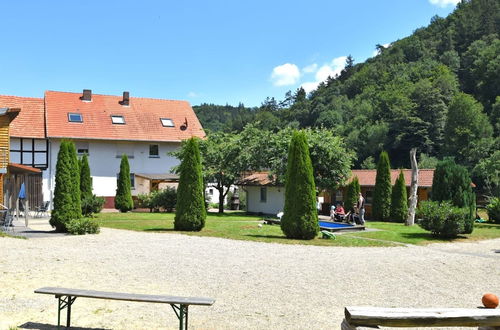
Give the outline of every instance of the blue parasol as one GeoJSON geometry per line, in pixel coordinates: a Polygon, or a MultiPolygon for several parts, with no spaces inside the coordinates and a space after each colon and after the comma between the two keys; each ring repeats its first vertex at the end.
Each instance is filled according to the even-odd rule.
{"type": "Polygon", "coordinates": [[[25,184],[23,183],[22,182],[21,186],[18,196],[19,199],[26,199],[26,197],[25,184]]]}

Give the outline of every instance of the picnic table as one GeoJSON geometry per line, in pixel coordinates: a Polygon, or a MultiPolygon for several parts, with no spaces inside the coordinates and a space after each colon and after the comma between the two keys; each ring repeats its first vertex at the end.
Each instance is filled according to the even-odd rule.
{"type": "Polygon", "coordinates": [[[156,295],[140,294],[113,292],[75,289],[56,287],[44,287],[35,290],[35,293],[46,294],[51,294],[58,298],[58,328],[60,328],[60,314],[63,309],[67,307],[67,327],[69,328],[71,324],[71,307],[77,297],[116,300],[169,304],[171,306],[179,320],[179,330],[187,329],[188,325],[188,308],[190,305],[211,306],[216,301],[210,298],[190,297],[185,297],[162,295],[156,295]]]}

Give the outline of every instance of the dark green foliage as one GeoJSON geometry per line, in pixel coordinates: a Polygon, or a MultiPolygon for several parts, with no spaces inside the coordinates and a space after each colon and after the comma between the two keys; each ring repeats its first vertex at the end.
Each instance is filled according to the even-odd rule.
{"type": "Polygon", "coordinates": [[[346,197],[344,202],[344,206],[345,210],[349,211],[353,209],[355,205],[356,205],[359,198],[359,194],[361,191],[358,178],[354,177],[352,181],[348,184],[347,189],[346,197]]]}
{"type": "Polygon", "coordinates": [[[407,191],[403,171],[401,171],[394,185],[392,190],[391,205],[391,220],[398,222],[405,222],[408,215],[408,204],[407,191]]]}
{"type": "Polygon", "coordinates": [[[99,225],[97,221],[93,219],[87,218],[83,218],[79,219],[74,219],[70,221],[67,225],[67,229],[69,233],[74,235],[95,234],[100,232],[100,230],[99,225]]]}
{"type": "Polygon", "coordinates": [[[201,160],[199,148],[199,141],[195,138],[188,139],[183,147],[181,162],[179,169],[180,175],[180,179],[177,194],[176,215],[175,213],[174,226],[175,230],[192,231],[200,231],[205,226],[206,212],[204,197],[204,187],[202,173],[201,160]]]}
{"type": "Polygon", "coordinates": [[[89,166],[87,154],[84,154],[80,161],[80,187],[81,197],[82,201],[87,198],[90,198],[92,195],[92,179],[90,173],[90,168],[89,166]]]}
{"type": "Polygon", "coordinates": [[[121,159],[120,170],[117,181],[117,187],[115,199],[115,208],[122,212],[126,212],[132,210],[134,205],[131,194],[130,168],[129,165],[128,158],[124,153],[121,159]]]}
{"type": "Polygon", "coordinates": [[[490,199],[488,205],[486,206],[488,214],[489,220],[496,223],[500,223],[500,198],[496,197],[490,199]]]}
{"type": "Polygon", "coordinates": [[[313,239],[319,230],[318,218],[316,206],[316,189],[313,174],[313,170],[305,133],[303,132],[294,132],[290,143],[288,157],[288,162],[285,181],[285,197],[284,214],[281,220],[281,229],[288,238],[303,239],[313,239]]]}
{"type": "Polygon", "coordinates": [[[442,202],[441,203],[433,201],[422,201],[417,211],[417,217],[420,219],[419,226],[426,230],[431,231],[434,236],[445,238],[454,238],[461,234],[470,234],[473,230],[474,221],[470,216],[468,208],[460,208],[452,206],[448,201],[442,202]]]}
{"type": "Polygon", "coordinates": [[[56,167],[54,198],[53,200],[54,206],[51,216],[50,223],[52,227],[55,227],[57,232],[67,232],[67,225],[70,221],[81,217],[80,194],[77,178],[79,178],[78,162],[76,160],[76,155],[73,143],[63,139],[60,146],[56,167]],[[74,197],[77,196],[78,200],[74,197]]]}
{"type": "Polygon", "coordinates": [[[432,189],[432,200],[441,202],[442,201],[450,201],[454,206],[461,207],[469,207],[475,200],[475,196],[473,192],[470,177],[466,168],[456,164],[451,158],[438,162],[434,175],[432,189]]]}
{"type": "Polygon", "coordinates": [[[89,217],[93,215],[94,214],[99,213],[102,211],[105,201],[105,199],[92,194],[89,196],[83,197],[81,203],[82,213],[84,216],[89,217]]]}
{"type": "Polygon", "coordinates": [[[175,187],[166,187],[165,189],[153,192],[152,197],[152,207],[156,209],[163,209],[167,212],[172,212],[176,205],[177,201],[177,192],[175,187]]]}
{"type": "Polygon", "coordinates": [[[383,151],[380,155],[377,167],[376,182],[374,191],[373,200],[372,213],[374,220],[379,221],[384,221],[389,220],[390,216],[392,190],[390,170],[390,165],[389,158],[387,152],[383,151]]]}

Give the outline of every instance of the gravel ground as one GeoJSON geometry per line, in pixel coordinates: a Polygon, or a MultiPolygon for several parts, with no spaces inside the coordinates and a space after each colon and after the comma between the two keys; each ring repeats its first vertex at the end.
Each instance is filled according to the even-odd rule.
{"type": "MultiPolygon", "coordinates": [[[[481,304],[481,295],[486,292],[500,293],[500,254],[493,251],[500,248],[500,239],[476,242],[385,248],[347,248],[272,244],[162,233],[146,233],[103,228],[100,235],[74,236],[62,236],[24,240],[0,237],[0,329],[7,329],[11,326],[29,329],[52,329],[57,321],[56,301],[53,296],[34,294],[35,289],[45,286],[52,286],[138,293],[209,297],[217,299],[212,307],[190,307],[190,329],[340,329],[344,306],[414,307],[453,307],[474,308],[481,304]]],[[[176,329],[179,323],[169,305],[78,298],[73,306],[72,325],[88,329],[176,329]]]]}

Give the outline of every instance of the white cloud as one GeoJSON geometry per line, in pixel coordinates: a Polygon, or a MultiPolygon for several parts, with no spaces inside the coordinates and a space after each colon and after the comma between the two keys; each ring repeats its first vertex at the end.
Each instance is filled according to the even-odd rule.
{"type": "Polygon", "coordinates": [[[440,7],[445,7],[451,5],[455,6],[461,1],[459,0],[429,0],[430,3],[434,5],[436,5],[440,7]]]}
{"type": "Polygon", "coordinates": [[[303,69],[304,72],[313,72],[315,71],[306,71],[306,69],[317,69],[315,73],[315,81],[306,82],[300,85],[308,93],[312,91],[317,88],[320,83],[328,79],[328,77],[334,77],[341,73],[342,69],[344,69],[347,57],[348,56],[341,56],[331,60],[331,62],[323,65],[318,69],[317,70],[318,65],[314,64],[308,66],[303,69]]]}
{"type": "Polygon", "coordinates": [[[316,71],[318,66],[316,63],[314,63],[312,64],[307,66],[302,69],[303,72],[306,73],[312,73],[316,71]]]}
{"type": "MultiPolygon", "coordinates": [[[[379,50],[375,49],[372,54],[372,58],[373,57],[380,54],[379,50]]],[[[381,45],[385,48],[387,48],[391,46],[391,43],[385,43],[387,44],[383,44],[381,45]]]]}
{"type": "Polygon", "coordinates": [[[300,76],[300,72],[298,67],[294,64],[288,63],[281,65],[274,68],[271,75],[271,80],[275,86],[283,86],[292,85],[296,84],[299,80],[300,76]]]}
{"type": "Polygon", "coordinates": [[[317,88],[319,84],[319,82],[307,82],[302,84],[301,83],[301,87],[306,91],[304,92],[309,93],[317,88]]]}

